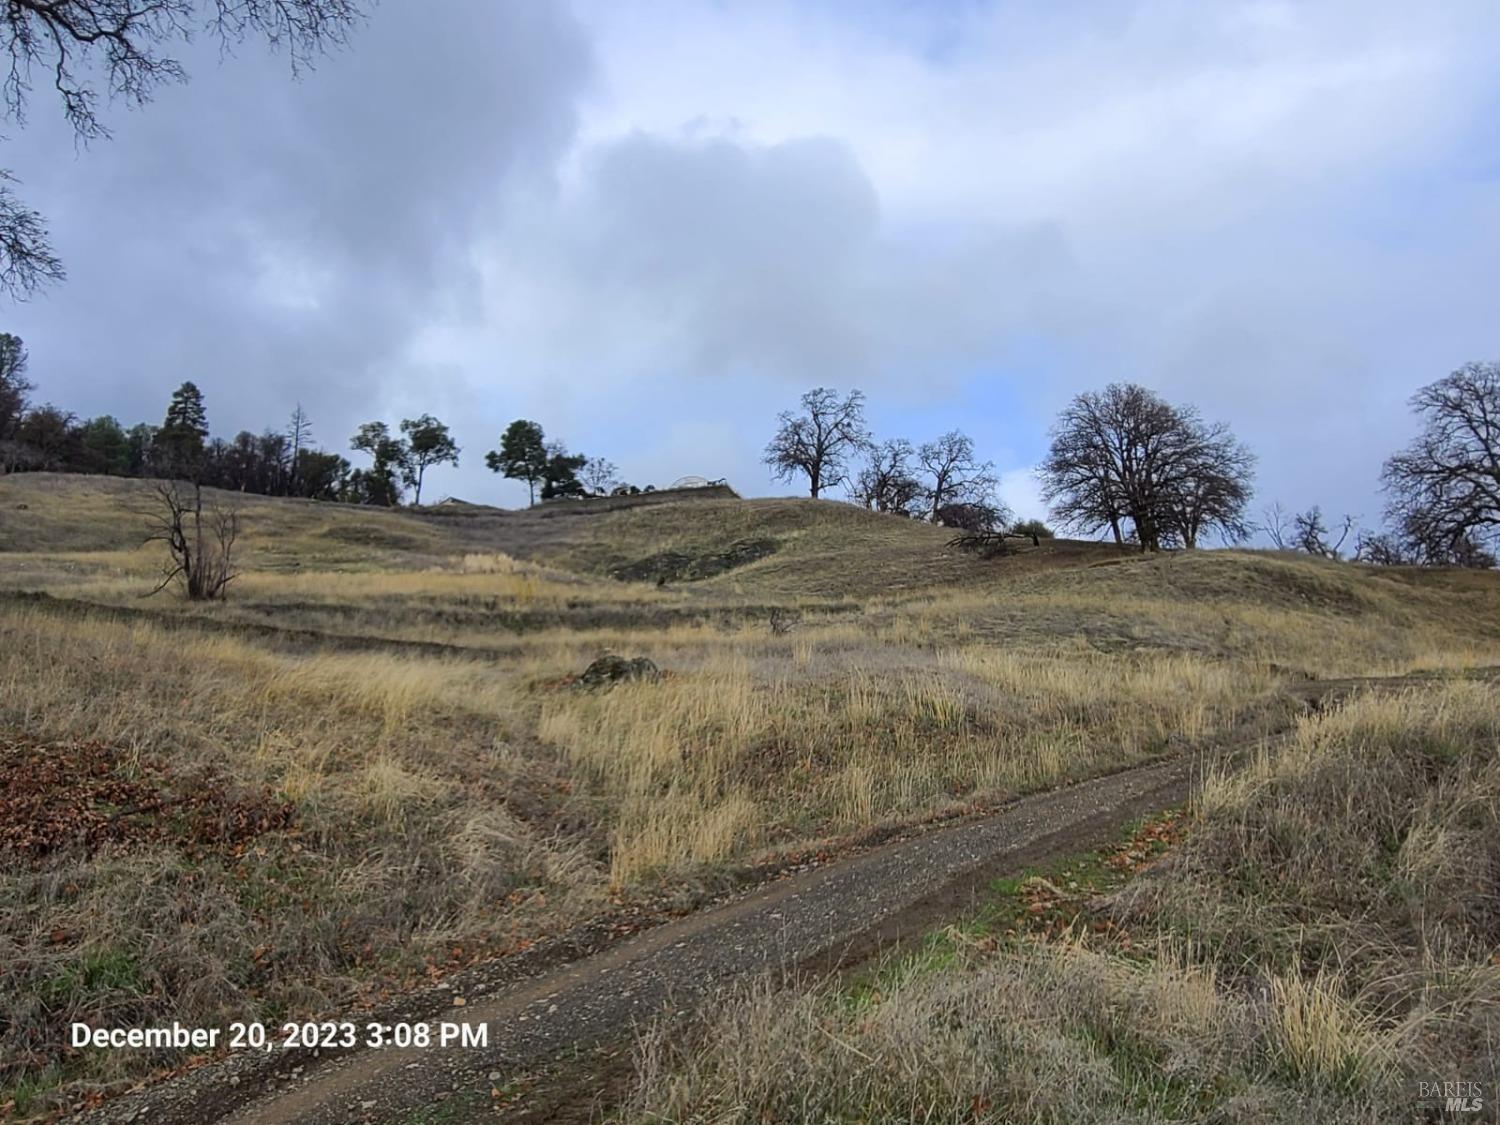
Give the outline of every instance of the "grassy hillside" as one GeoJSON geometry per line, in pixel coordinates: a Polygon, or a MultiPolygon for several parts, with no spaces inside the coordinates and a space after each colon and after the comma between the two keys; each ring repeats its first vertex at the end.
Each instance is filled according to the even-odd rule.
{"type": "Polygon", "coordinates": [[[991,561],[946,549],[947,532],[834,504],[792,500],[692,502],[610,512],[382,511],[241,496],[244,570],[225,604],[189,605],[168,594],[142,601],[162,560],[139,542],[141,482],[37,475],[0,478],[0,777],[3,865],[0,952],[11,971],[0,995],[0,1096],[36,1113],[86,1083],[105,1090],[171,1058],[59,1051],[67,1022],[108,1013],[115,1025],[173,1019],[219,1027],[236,1018],[329,1012],[428,972],[513,950],[630,901],[688,904],[770,856],[997,801],[1017,793],[1286,724],[1301,707],[1295,688],[1304,679],[1466,668],[1500,662],[1500,575],[1374,570],[1295,557],[1232,551],[1140,559],[1101,545],[1060,542],[991,561]],[[698,581],[621,582],[610,571],[661,555],[716,558],[748,540],[775,544],[765,556],[698,581]],[[656,660],[662,680],[580,691],[575,675],[603,651],[656,660]]]}
{"type": "Polygon", "coordinates": [[[1500,907],[1491,891],[1500,872],[1500,707],[1492,685],[1457,684],[1356,701],[1300,722],[1289,741],[1263,752],[1246,771],[1209,777],[1184,820],[1151,827],[1117,847],[999,887],[986,911],[863,979],[811,989],[764,982],[684,1036],[648,1035],[641,1046],[638,1082],[625,1121],[924,1120],[945,1122],[1374,1121],[1447,1120],[1442,1097],[1422,1096],[1420,1083],[1469,1081],[1489,1096],[1500,1076],[1500,961],[1500,907]],[[1143,858],[1165,842],[1165,856],[1143,866],[1143,858]]]}

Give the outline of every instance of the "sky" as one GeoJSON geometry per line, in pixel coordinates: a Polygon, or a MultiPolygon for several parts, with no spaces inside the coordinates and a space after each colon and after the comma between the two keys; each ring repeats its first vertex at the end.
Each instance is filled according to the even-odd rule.
{"type": "Polygon", "coordinates": [[[486,471],[482,457],[512,418],[533,418],[576,451],[609,457],[636,484],[724,476],[745,496],[789,493],[759,461],[778,414],[813,385],[864,390],[875,435],[923,440],[959,427],[1000,471],[1004,498],[1021,516],[1044,515],[1033,473],[1057,411],[1077,392],[1132,380],[1227,423],[1259,455],[1256,501],[1380,519],[1380,463],[1415,432],[1407,397],[1466,361],[1500,359],[1500,5],[1491,2],[1325,2],[806,0],[575,0],[382,0],[343,48],[294,81],[286,57],[247,42],[226,58],[208,41],[182,49],[191,80],[141,109],[106,107],[112,138],[80,147],[40,81],[24,127],[8,126],[0,158],[48,220],[68,281],[2,315],[29,348],[37,397],[78,413],[159,422],[172,388],[190,378],[203,389],[215,435],[280,426],[300,401],[321,445],[343,451],[360,422],[435,413],[463,447],[459,468],[432,471],[426,493],[518,506],[526,488],[486,471]]]}

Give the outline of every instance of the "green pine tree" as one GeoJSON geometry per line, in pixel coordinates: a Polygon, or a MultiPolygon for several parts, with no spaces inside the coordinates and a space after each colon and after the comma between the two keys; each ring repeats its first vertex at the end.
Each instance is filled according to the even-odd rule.
{"type": "Polygon", "coordinates": [[[168,406],[163,424],[155,436],[153,459],[167,475],[194,476],[202,464],[208,429],[203,394],[192,381],[186,381],[174,392],[168,406]]]}

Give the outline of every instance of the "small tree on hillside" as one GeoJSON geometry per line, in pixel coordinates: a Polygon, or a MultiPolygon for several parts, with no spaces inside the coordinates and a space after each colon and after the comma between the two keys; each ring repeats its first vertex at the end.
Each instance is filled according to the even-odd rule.
{"type": "Polygon", "coordinates": [[[585,455],[569,454],[562,442],[552,442],[547,447],[547,461],[543,470],[541,496],[543,500],[584,496],[587,491],[577,475],[587,462],[585,455]]]}
{"type": "Polygon", "coordinates": [[[997,499],[950,503],[938,509],[935,521],[943,526],[970,532],[994,532],[1003,528],[1013,514],[997,499]]]}
{"type": "Polygon", "coordinates": [[[1291,524],[1292,516],[1279,501],[1275,501],[1262,510],[1262,522],[1254,528],[1265,535],[1277,550],[1292,550],[1291,537],[1292,533],[1291,524]]]}
{"type": "Polygon", "coordinates": [[[1054,538],[1054,532],[1040,519],[1033,518],[1013,522],[1009,529],[1010,534],[1018,536],[1030,537],[1035,541],[1045,538],[1054,538]]]}
{"type": "Polygon", "coordinates": [[[294,474],[294,494],[305,498],[323,500],[336,500],[346,488],[351,466],[346,459],[336,454],[312,448],[305,447],[298,451],[294,474]]]}
{"type": "Polygon", "coordinates": [[[406,436],[408,455],[406,464],[407,480],[415,489],[414,504],[420,504],[423,481],[426,469],[436,464],[450,464],[457,468],[460,449],[451,436],[447,427],[429,413],[416,418],[401,421],[401,430],[406,436]]]}
{"type": "Polygon", "coordinates": [[[536,486],[543,481],[548,467],[549,457],[542,427],[533,421],[517,420],[509,425],[502,435],[499,449],[485,453],[486,465],[493,471],[501,473],[508,479],[524,480],[528,486],[530,503],[534,505],[536,498],[536,486]]]}
{"type": "Polygon", "coordinates": [[[1316,505],[1302,513],[1296,514],[1293,518],[1290,542],[1295,549],[1316,556],[1331,559],[1340,559],[1342,546],[1357,526],[1356,517],[1344,515],[1336,539],[1326,524],[1320,507],[1316,505]]]}
{"type": "Polygon", "coordinates": [[[917,450],[917,461],[925,476],[923,481],[928,515],[932,522],[943,522],[942,513],[950,508],[955,515],[961,508],[966,510],[965,520],[977,519],[980,509],[994,513],[996,518],[1004,508],[995,497],[998,481],[992,463],[978,461],[972,439],[958,430],[952,430],[932,442],[925,443],[917,450]]]}
{"type": "Polygon", "coordinates": [[[600,457],[587,459],[579,476],[589,491],[597,495],[604,495],[619,484],[617,466],[610,460],[600,457]]]}
{"type": "Polygon", "coordinates": [[[146,542],[161,542],[166,545],[169,557],[161,582],[145,596],[151,596],[174,584],[178,585],[189,600],[221,600],[237,574],[233,562],[233,551],[238,532],[238,516],[232,509],[216,504],[205,509],[201,485],[169,481],[157,483],[152,490],[153,507],[148,516],[149,533],[146,542]]]}
{"type": "Polygon", "coordinates": [[[80,427],[80,438],[86,457],[86,465],[90,471],[111,475],[123,475],[129,471],[131,450],[126,432],[114,416],[104,415],[89,420],[80,427]]]}
{"type": "Polygon", "coordinates": [[[851,484],[849,494],[852,500],[874,511],[911,516],[917,514],[924,490],[913,469],[912,462],[914,451],[910,441],[898,438],[867,446],[866,460],[851,484]]]}
{"type": "Polygon", "coordinates": [[[811,498],[817,499],[823,489],[837,485],[845,479],[849,458],[868,445],[870,438],[864,419],[864,395],[856,389],[841,399],[833,389],[816,388],[801,396],[802,414],[796,415],[789,411],[780,414],[778,430],[766,448],[763,460],[770,467],[775,480],[788,481],[802,474],[808,478],[811,498]]]}
{"type": "Polygon", "coordinates": [[[385,423],[374,421],[362,425],[351,440],[351,448],[368,454],[372,460],[371,468],[361,473],[351,474],[350,481],[356,494],[353,498],[358,502],[380,506],[394,506],[400,503],[402,490],[401,482],[412,475],[409,449],[404,441],[392,437],[385,423]]]}

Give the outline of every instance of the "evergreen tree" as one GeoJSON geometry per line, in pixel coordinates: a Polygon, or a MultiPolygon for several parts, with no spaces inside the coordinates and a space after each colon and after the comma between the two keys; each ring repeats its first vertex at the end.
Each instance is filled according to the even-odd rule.
{"type": "Polygon", "coordinates": [[[90,471],[114,475],[124,475],[130,472],[131,454],[130,439],[118,420],[108,414],[88,420],[80,429],[81,442],[85,453],[85,467],[90,471]]]}
{"type": "Polygon", "coordinates": [[[357,502],[382,506],[395,506],[401,502],[402,482],[412,475],[409,448],[404,441],[392,437],[384,422],[375,421],[363,424],[351,440],[351,448],[368,453],[372,460],[371,469],[351,474],[349,481],[350,490],[357,502]]]}
{"type": "Polygon", "coordinates": [[[202,464],[208,429],[203,394],[192,381],[186,381],[174,392],[168,406],[163,424],[157,433],[153,453],[160,469],[170,475],[195,476],[202,464]]]}
{"type": "Polygon", "coordinates": [[[402,420],[401,429],[406,436],[409,453],[407,483],[415,488],[414,503],[419,505],[426,468],[438,464],[447,463],[457,467],[460,450],[449,433],[448,427],[430,414],[423,414],[420,418],[402,420]]]}
{"type": "Polygon", "coordinates": [[[543,470],[541,496],[543,500],[566,497],[577,497],[586,495],[587,491],[577,474],[587,462],[587,456],[569,454],[561,442],[556,442],[546,446],[547,460],[543,470]]]}
{"type": "Polygon", "coordinates": [[[536,485],[543,481],[549,464],[550,457],[541,425],[527,420],[516,420],[509,425],[502,436],[500,449],[486,453],[486,465],[493,471],[502,473],[506,478],[527,481],[531,501],[534,505],[536,485]]]}
{"type": "Polygon", "coordinates": [[[25,377],[28,361],[28,354],[21,338],[9,333],[0,333],[0,442],[11,437],[25,412],[27,404],[27,393],[35,388],[25,377]]]}

